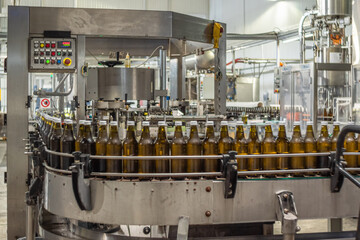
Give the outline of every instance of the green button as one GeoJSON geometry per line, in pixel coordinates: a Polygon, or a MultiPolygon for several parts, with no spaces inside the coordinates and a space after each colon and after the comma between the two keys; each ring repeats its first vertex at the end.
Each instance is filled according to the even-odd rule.
{"type": "Polygon", "coordinates": [[[50,62],[50,60],[48,58],[46,61],[46,64],[49,64],[50,62]]]}
{"type": "Polygon", "coordinates": [[[61,56],[61,52],[57,52],[57,55],[60,56],[61,56]]]}

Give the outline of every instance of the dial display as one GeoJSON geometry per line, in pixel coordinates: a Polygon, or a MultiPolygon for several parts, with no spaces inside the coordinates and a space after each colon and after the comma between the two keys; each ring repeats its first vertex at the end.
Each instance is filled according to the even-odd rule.
{"type": "Polygon", "coordinates": [[[58,46],[56,47],[61,48],[71,48],[71,41],[58,41],[57,44],[58,46]]]}

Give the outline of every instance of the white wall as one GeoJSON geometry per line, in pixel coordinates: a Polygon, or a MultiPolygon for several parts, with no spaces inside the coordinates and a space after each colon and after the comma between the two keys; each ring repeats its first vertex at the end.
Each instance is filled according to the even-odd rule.
{"type": "MultiPolygon", "coordinates": [[[[301,17],[306,9],[313,8],[316,4],[316,0],[280,0],[276,1],[266,0],[210,0],[210,19],[226,23],[227,27],[227,33],[251,34],[271,32],[274,31],[279,32],[297,28],[301,17]]],[[[276,59],[276,44],[273,42],[259,46],[242,50],[236,51],[235,58],[265,58],[276,59]]],[[[273,66],[264,68],[264,64],[259,68],[265,72],[272,70],[270,73],[265,73],[260,76],[260,100],[266,92],[270,92],[270,103],[277,103],[277,95],[273,94],[274,87],[273,84],[273,66]]],[[[280,59],[299,59],[299,41],[288,43],[280,42],[280,59]]],[[[228,48],[239,45],[240,41],[227,41],[228,48]]],[[[251,65],[245,64],[237,64],[236,67],[242,69],[252,67],[251,65]]],[[[227,53],[227,62],[232,61],[232,53],[227,53]]],[[[312,53],[308,51],[307,58],[312,58],[312,53]]]]}

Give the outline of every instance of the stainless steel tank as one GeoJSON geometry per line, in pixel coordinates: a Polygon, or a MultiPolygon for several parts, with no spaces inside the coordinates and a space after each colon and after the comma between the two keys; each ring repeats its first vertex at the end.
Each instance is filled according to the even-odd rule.
{"type": "Polygon", "coordinates": [[[352,14],[352,1],[350,0],[317,0],[317,4],[319,11],[318,17],[325,16],[351,16],[352,14]]]}
{"type": "Polygon", "coordinates": [[[116,98],[125,99],[125,95],[127,94],[128,100],[154,100],[154,81],[155,73],[154,69],[138,68],[98,68],[98,97],[107,100],[113,100],[116,98]]]}

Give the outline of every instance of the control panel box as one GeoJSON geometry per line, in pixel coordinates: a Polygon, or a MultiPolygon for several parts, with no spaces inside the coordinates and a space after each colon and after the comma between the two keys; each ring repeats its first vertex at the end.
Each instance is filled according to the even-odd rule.
{"type": "Polygon", "coordinates": [[[74,71],[76,67],[76,43],[74,38],[30,38],[29,71],[54,71],[58,70],[63,71],[74,71]]]}

